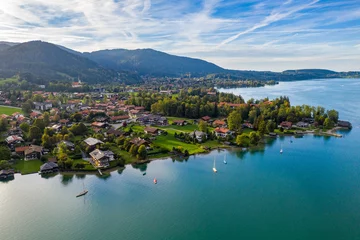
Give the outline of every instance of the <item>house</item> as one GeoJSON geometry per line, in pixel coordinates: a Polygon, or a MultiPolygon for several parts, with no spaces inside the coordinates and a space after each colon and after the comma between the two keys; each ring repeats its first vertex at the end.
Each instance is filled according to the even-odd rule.
{"type": "Polygon", "coordinates": [[[130,118],[129,115],[122,115],[120,116],[116,116],[110,117],[110,121],[113,123],[119,123],[123,122],[123,121],[128,119],[130,118]]]}
{"type": "Polygon", "coordinates": [[[112,128],[110,129],[106,132],[107,135],[111,135],[111,134],[115,136],[115,137],[119,137],[125,134],[121,131],[117,130],[113,128],[112,128]]]}
{"type": "Polygon", "coordinates": [[[291,129],[292,127],[292,122],[286,121],[284,121],[280,123],[279,127],[283,128],[284,129],[291,129]]]}
{"type": "Polygon", "coordinates": [[[41,113],[36,112],[32,111],[30,114],[30,118],[33,119],[35,119],[39,117],[40,115],[41,117],[41,113]]]}
{"type": "Polygon", "coordinates": [[[109,158],[109,161],[114,161],[115,160],[114,153],[112,151],[108,150],[107,151],[103,151],[103,152],[105,155],[106,156],[109,158]]]}
{"type": "Polygon", "coordinates": [[[28,161],[29,160],[40,159],[40,156],[41,158],[43,152],[43,148],[41,146],[31,145],[29,148],[24,151],[24,160],[28,161]]]}
{"type": "Polygon", "coordinates": [[[212,118],[208,116],[204,116],[200,119],[206,122],[207,122],[212,118]]]}
{"type": "Polygon", "coordinates": [[[202,142],[203,138],[206,138],[206,133],[202,132],[203,131],[194,130],[190,135],[190,136],[194,136],[197,140],[198,142],[202,142]]]}
{"type": "Polygon", "coordinates": [[[105,128],[107,124],[103,122],[94,122],[90,125],[93,127],[100,128],[105,128]]]}
{"type": "Polygon", "coordinates": [[[174,120],[173,123],[174,125],[183,126],[187,124],[186,120],[174,120]]]}
{"type": "Polygon", "coordinates": [[[24,142],[23,138],[17,135],[12,135],[8,137],[5,140],[7,144],[10,148],[13,148],[16,144],[20,144],[20,143],[24,142]]]}
{"type": "Polygon", "coordinates": [[[40,173],[42,174],[51,173],[58,172],[59,169],[57,164],[53,162],[46,162],[46,163],[40,166],[40,173]]]}
{"type": "Polygon", "coordinates": [[[212,125],[215,127],[226,127],[226,122],[223,120],[215,120],[212,125]]]}
{"type": "Polygon", "coordinates": [[[228,130],[230,129],[217,127],[214,131],[216,136],[219,137],[224,138],[230,135],[232,135],[232,131],[228,130]]]}
{"type": "Polygon", "coordinates": [[[21,129],[18,127],[14,127],[10,128],[7,132],[7,133],[9,136],[13,135],[17,135],[21,137],[22,137],[23,133],[21,129]]]}
{"type": "Polygon", "coordinates": [[[272,137],[276,138],[277,137],[277,133],[273,132],[271,132],[270,131],[269,136],[272,137]]]}
{"type": "Polygon", "coordinates": [[[56,124],[50,127],[50,129],[54,130],[56,132],[60,132],[62,128],[62,125],[58,124],[56,124]]]}
{"type": "Polygon", "coordinates": [[[158,115],[148,114],[149,115],[145,115],[137,119],[137,123],[138,122],[142,125],[151,125],[166,126],[168,125],[168,121],[167,121],[166,117],[163,117],[158,115]]]}
{"type": "Polygon", "coordinates": [[[337,124],[338,127],[346,128],[351,129],[352,128],[352,124],[350,122],[346,121],[339,120],[337,124]]]}
{"type": "Polygon", "coordinates": [[[99,168],[104,168],[109,166],[109,157],[105,155],[106,154],[102,151],[98,149],[96,149],[90,153],[90,155],[92,159],[92,163],[94,167],[99,168]]]}
{"type": "Polygon", "coordinates": [[[74,151],[75,147],[75,144],[69,141],[64,140],[60,141],[57,145],[58,147],[60,144],[64,144],[66,146],[68,150],[73,151],[74,151]]]}
{"type": "Polygon", "coordinates": [[[132,118],[136,118],[140,116],[140,110],[139,110],[131,109],[133,110],[129,110],[129,116],[132,118]]]}
{"type": "Polygon", "coordinates": [[[90,137],[84,140],[84,141],[87,145],[88,147],[92,148],[96,147],[96,145],[104,144],[103,143],[103,142],[97,139],[90,137]]]}
{"type": "Polygon", "coordinates": [[[0,173],[0,179],[6,180],[4,179],[10,179],[14,178],[14,171],[13,169],[9,169],[7,170],[1,170],[0,173]]]}
{"type": "Polygon", "coordinates": [[[34,108],[37,110],[43,111],[50,110],[52,107],[52,103],[50,102],[34,102],[33,105],[34,103],[34,108]]]}
{"type": "Polygon", "coordinates": [[[246,128],[253,129],[254,127],[252,126],[254,125],[248,122],[245,123],[241,125],[243,126],[241,127],[246,128]]]}
{"type": "Polygon", "coordinates": [[[309,127],[310,124],[309,123],[300,121],[300,122],[297,123],[296,126],[301,128],[305,128],[309,127]]]}
{"type": "Polygon", "coordinates": [[[138,138],[134,138],[129,141],[131,144],[134,144],[139,147],[139,146],[143,145],[148,146],[151,144],[149,142],[139,137],[138,138]]]}
{"type": "Polygon", "coordinates": [[[158,135],[159,131],[157,128],[150,127],[146,127],[144,130],[145,133],[148,134],[154,135],[158,135]]]}
{"type": "Polygon", "coordinates": [[[70,120],[66,119],[60,119],[59,122],[62,126],[67,126],[69,124],[70,120]]]}

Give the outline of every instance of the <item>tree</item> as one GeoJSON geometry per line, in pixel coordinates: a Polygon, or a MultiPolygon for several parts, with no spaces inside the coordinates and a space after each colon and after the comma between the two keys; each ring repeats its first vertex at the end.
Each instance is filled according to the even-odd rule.
{"type": "Polygon", "coordinates": [[[266,125],[266,129],[270,134],[270,132],[274,132],[274,131],[276,127],[276,123],[272,121],[268,121],[266,125]]]}
{"type": "Polygon", "coordinates": [[[79,122],[82,120],[82,114],[80,113],[76,113],[72,115],[71,118],[72,121],[79,122]]]}
{"type": "Polygon", "coordinates": [[[34,120],[33,126],[36,126],[41,129],[42,132],[45,128],[45,124],[43,120],[44,119],[35,119],[35,122],[34,120]]]}
{"type": "Polygon", "coordinates": [[[84,135],[87,133],[87,127],[82,123],[78,123],[80,124],[75,124],[69,129],[70,133],[71,131],[75,136],[84,135]]]}
{"type": "Polygon", "coordinates": [[[29,130],[29,134],[28,138],[31,140],[39,140],[42,136],[42,132],[40,128],[36,126],[32,126],[32,128],[31,126],[29,130]]]}
{"type": "Polygon", "coordinates": [[[0,159],[3,160],[10,160],[11,158],[11,152],[9,148],[5,146],[0,146],[0,159]]]}
{"type": "Polygon", "coordinates": [[[45,127],[49,125],[50,123],[50,116],[48,112],[45,112],[43,115],[43,120],[45,127]]]}
{"type": "Polygon", "coordinates": [[[141,145],[138,150],[138,153],[137,158],[141,160],[146,159],[147,153],[146,149],[144,145],[141,145]]]}
{"type": "Polygon", "coordinates": [[[251,132],[249,136],[250,142],[252,145],[257,145],[260,139],[260,138],[259,134],[255,132],[251,132]]]}
{"type": "Polygon", "coordinates": [[[241,146],[242,147],[248,147],[249,143],[248,136],[244,133],[242,134],[237,136],[236,141],[237,145],[241,146]]]}
{"type": "Polygon", "coordinates": [[[263,136],[266,132],[266,126],[265,122],[262,117],[260,118],[259,116],[258,125],[258,129],[259,133],[263,136]]]}
{"type": "Polygon", "coordinates": [[[0,131],[6,131],[8,126],[8,120],[5,118],[0,118],[0,131]]]}
{"type": "Polygon", "coordinates": [[[29,115],[32,111],[32,107],[30,103],[26,102],[22,104],[22,111],[26,114],[24,115],[29,115]]]}
{"type": "Polygon", "coordinates": [[[134,144],[132,145],[131,146],[129,152],[132,156],[136,156],[136,155],[138,152],[138,146],[134,144]]]}
{"type": "Polygon", "coordinates": [[[338,122],[339,114],[336,110],[331,110],[327,111],[328,118],[333,122],[336,123],[338,122]]]}
{"type": "Polygon", "coordinates": [[[333,120],[332,121],[329,117],[325,119],[324,123],[324,127],[329,129],[334,127],[335,125],[334,121],[333,120]]]}
{"type": "Polygon", "coordinates": [[[29,129],[30,127],[28,123],[24,122],[25,123],[21,123],[19,127],[20,127],[20,129],[24,132],[29,132],[29,129]]]}
{"type": "Polygon", "coordinates": [[[231,131],[236,131],[241,129],[241,125],[242,119],[240,112],[236,111],[234,111],[230,113],[227,120],[228,121],[228,125],[231,131]]]}
{"type": "Polygon", "coordinates": [[[198,126],[199,130],[203,132],[207,132],[207,123],[206,122],[201,120],[200,122],[199,120],[198,126]]]}
{"type": "Polygon", "coordinates": [[[11,165],[8,161],[4,160],[1,160],[0,163],[0,170],[5,170],[10,168],[11,166],[11,165]]]}

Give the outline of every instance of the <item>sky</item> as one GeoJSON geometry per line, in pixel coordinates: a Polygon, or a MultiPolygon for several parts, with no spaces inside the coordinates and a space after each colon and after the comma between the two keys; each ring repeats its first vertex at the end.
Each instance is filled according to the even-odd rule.
{"type": "Polygon", "coordinates": [[[189,0],[0,0],[0,41],[21,42],[33,40],[41,40],[59,44],[78,51],[91,51],[120,48],[130,49],[151,48],[172,54],[204,59],[227,69],[281,71],[289,69],[318,68],[342,71],[360,70],[360,0],[189,0]]]}

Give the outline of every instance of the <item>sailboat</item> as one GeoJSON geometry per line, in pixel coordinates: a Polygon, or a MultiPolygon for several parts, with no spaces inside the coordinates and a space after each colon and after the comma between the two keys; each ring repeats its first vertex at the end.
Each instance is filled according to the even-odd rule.
{"type": "Polygon", "coordinates": [[[283,152],[283,149],[281,144],[280,154],[284,153],[283,152]]]}
{"type": "Polygon", "coordinates": [[[223,164],[227,164],[226,158],[226,154],[225,154],[223,162],[225,163],[223,164]]]}
{"type": "Polygon", "coordinates": [[[156,183],[157,185],[157,179],[155,177],[153,181],[155,185],[156,183]]]}
{"type": "Polygon", "coordinates": [[[76,196],[76,197],[80,197],[86,195],[88,192],[89,191],[85,189],[84,182],[83,183],[83,191],[77,195],[76,196]]]}
{"type": "Polygon", "coordinates": [[[213,171],[214,172],[215,172],[216,174],[217,170],[215,166],[215,156],[214,158],[213,171]]]}

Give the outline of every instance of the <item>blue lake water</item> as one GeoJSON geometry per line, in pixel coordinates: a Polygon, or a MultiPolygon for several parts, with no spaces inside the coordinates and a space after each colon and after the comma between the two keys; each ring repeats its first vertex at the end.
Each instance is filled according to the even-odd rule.
{"type": "Polygon", "coordinates": [[[123,172],[115,171],[106,179],[93,175],[71,177],[59,175],[46,179],[37,175],[15,176],[15,180],[0,184],[0,239],[26,240],[31,239],[87,239],[175,239],[312,239],[360,239],[360,156],[357,151],[360,146],[360,101],[358,95],[360,91],[360,80],[334,79],[284,83],[274,86],[261,88],[231,89],[225,90],[242,94],[245,99],[266,97],[273,98],[282,95],[289,96],[292,104],[302,104],[321,105],[339,110],[341,119],[353,121],[354,129],[350,132],[343,132],[344,138],[329,138],[309,136],[295,139],[291,144],[289,138],[282,138],[269,142],[264,151],[242,153],[238,151],[215,151],[207,155],[191,156],[188,161],[178,162],[170,159],[155,161],[147,165],[146,173],[144,177],[141,170],[128,165],[123,172]],[[83,181],[90,192],[83,198],[74,198],[82,189],[83,181]],[[212,168],[214,156],[216,158],[218,173],[214,175],[212,168]],[[280,156],[279,151],[282,144],[285,152],[280,156]],[[228,165],[221,162],[226,154],[228,165]],[[154,185],[152,180],[155,176],[158,180],[158,184],[154,185]]]}

